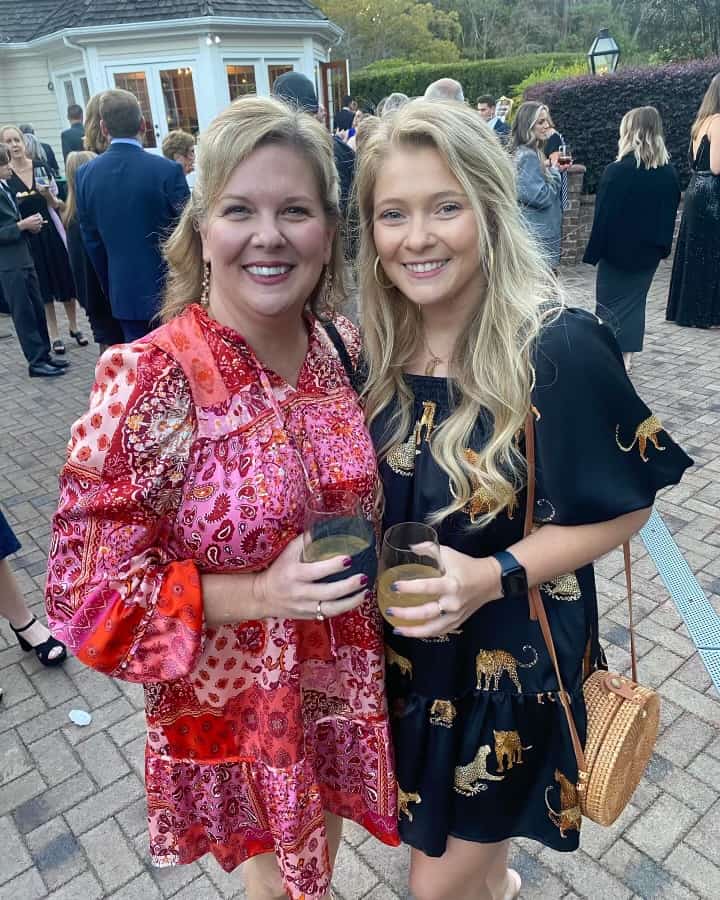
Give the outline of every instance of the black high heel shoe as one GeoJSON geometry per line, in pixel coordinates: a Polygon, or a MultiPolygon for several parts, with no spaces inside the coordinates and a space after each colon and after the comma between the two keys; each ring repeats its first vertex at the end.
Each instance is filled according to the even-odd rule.
{"type": "Polygon", "coordinates": [[[37,620],[34,615],[30,622],[25,626],[19,629],[15,629],[12,625],[10,627],[15,634],[18,642],[22,650],[26,652],[35,651],[37,657],[44,666],[49,667],[53,667],[62,663],[67,658],[67,650],[64,644],[51,635],[43,642],[36,646],[31,645],[21,634],[31,627],[37,620]],[[54,657],[49,656],[56,647],[61,647],[63,652],[54,657]]]}
{"type": "Polygon", "coordinates": [[[75,339],[78,345],[82,347],[87,346],[89,342],[87,338],[86,339],[81,330],[75,331],[70,330],[70,336],[75,339]]]}

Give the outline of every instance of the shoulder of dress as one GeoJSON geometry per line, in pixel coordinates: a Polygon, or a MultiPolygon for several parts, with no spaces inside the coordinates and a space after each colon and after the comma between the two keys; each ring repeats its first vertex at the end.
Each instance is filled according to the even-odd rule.
{"type": "Polygon", "coordinates": [[[362,345],[361,335],[357,326],[346,317],[338,314],[334,319],[333,322],[348,352],[353,363],[357,363],[361,353],[362,345]]]}
{"type": "Polygon", "coordinates": [[[564,307],[555,315],[549,316],[543,325],[536,341],[535,364],[541,366],[544,360],[557,364],[567,361],[573,361],[578,366],[584,365],[587,361],[583,354],[591,352],[591,346],[599,341],[605,343],[611,334],[606,324],[596,315],[588,310],[575,307],[564,307]]]}

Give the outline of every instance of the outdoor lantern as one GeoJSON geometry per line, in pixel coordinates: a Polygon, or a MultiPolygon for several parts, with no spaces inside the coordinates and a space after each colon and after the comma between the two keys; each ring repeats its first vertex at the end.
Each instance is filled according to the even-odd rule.
{"type": "Polygon", "coordinates": [[[620,55],[620,49],[616,42],[610,34],[607,28],[602,28],[595,39],[587,55],[590,71],[594,74],[606,74],[614,72],[617,66],[620,55]]]}

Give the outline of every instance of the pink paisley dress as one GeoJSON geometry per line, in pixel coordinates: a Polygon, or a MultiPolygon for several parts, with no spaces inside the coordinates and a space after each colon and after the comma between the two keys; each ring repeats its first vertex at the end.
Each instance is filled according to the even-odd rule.
{"type": "MultiPolygon", "coordinates": [[[[156,866],[191,862],[209,851],[228,872],[253,855],[275,851],[290,898],[317,898],[329,890],[330,874],[323,810],[354,820],[386,844],[397,845],[395,780],[385,697],[382,627],[373,600],[348,614],[320,622],[269,618],[213,628],[204,624],[201,573],[257,572],[265,568],[302,529],[307,488],[332,485],[357,492],[370,519],[374,514],[377,484],[375,457],[360,407],[330,340],[319,323],[309,321],[309,348],[295,388],[261,365],[242,337],[195,306],[138,342],[110,349],[99,361],[89,411],[73,426],[67,462],[61,474],[59,510],[54,518],[46,599],[51,628],[84,663],[113,677],[144,683],[147,721],[146,778],[151,855],[156,866]]],[[[352,355],[359,352],[359,336],[349,321],[336,322],[352,355]]]]}

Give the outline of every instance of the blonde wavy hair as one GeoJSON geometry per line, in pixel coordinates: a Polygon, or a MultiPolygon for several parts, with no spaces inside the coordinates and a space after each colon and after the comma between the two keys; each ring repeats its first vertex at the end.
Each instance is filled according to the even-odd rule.
{"type": "MultiPolygon", "coordinates": [[[[163,322],[180,314],[186,306],[197,301],[201,294],[204,267],[199,226],[208,218],[234,171],[257,150],[264,146],[279,145],[294,149],[308,161],[316,178],[319,194],[329,221],[337,226],[340,222],[339,189],[331,136],[313,116],[278,99],[249,96],[238,99],[217,116],[200,136],[198,143],[198,166],[193,191],[175,229],[164,245],[164,255],[168,265],[168,275],[164,300],[160,313],[163,322]]],[[[322,275],[307,301],[313,312],[324,317],[345,300],[343,241],[340,228],[336,228],[330,262],[326,270],[332,288],[330,296],[321,289],[325,279],[322,275]]]]}
{"type": "Polygon", "coordinates": [[[74,151],[69,154],[65,162],[65,174],[67,185],[67,195],[61,217],[64,225],[67,227],[73,222],[77,214],[76,174],[78,169],[87,162],[97,157],[97,153],[87,150],[81,151],[74,151]]]}
{"type": "Polygon", "coordinates": [[[638,169],[642,164],[647,169],[656,169],[669,163],[669,155],[665,144],[662,120],[657,109],[651,106],[647,106],[632,109],[623,116],[620,126],[617,161],[631,153],[634,155],[638,169]]]}
{"type": "Polygon", "coordinates": [[[449,376],[460,391],[456,408],[429,438],[433,456],[450,480],[453,501],[431,517],[435,524],[464,507],[479,486],[492,498],[491,510],[477,522],[483,526],[512,504],[525,476],[525,462],[517,447],[517,436],[529,412],[534,375],[531,350],[545,318],[560,307],[557,286],[520,217],[512,161],[490,130],[477,127],[477,112],[461,104],[414,100],[398,111],[391,120],[377,120],[374,128],[363,140],[356,180],[361,232],[359,272],[368,378],[364,393],[368,422],[372,422],[385,409],[397,402],[391,422],[377,453],[382,459],[393,445],[405,440],[413,424],[413,394],[402,376],[405,367],[423,345],[421,311],[395,287],[382,287],[389,277],[378,264],[379,280],[374,275],[377,252],[373,235],[375,185],[385,158],[396,149],[429,148],[437,151],[460,184],[473,209],[478,227],[477,263],[485,284],[469,322],[465,322],[449,362],[449,376]],[[492,425],[488,440],[469,461],[464,454],[479,416],[487,414],[492,425]]]}
{"type": "Polygon", "coordinates": [[[100,92],[91,96],[86,105],[85,112],[83,145],[85,150],[93,152],[98,155],[103,153],[109,146],[108,141],[101,128],[100,103],[105,92],[100,92]]]}
{"type": "Polygon", "coordinates": [[[712,116],[720,114],[720,71],[712,79],[707,89],[700,106],[691,130],[691,136],[693,141],[695,140],[706,120],[712,116]]]}

